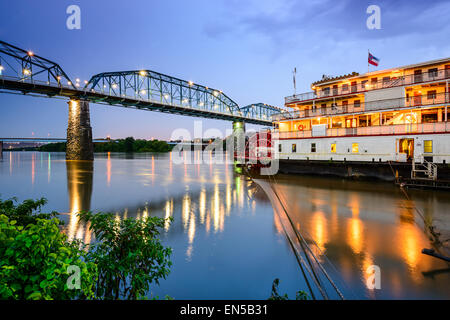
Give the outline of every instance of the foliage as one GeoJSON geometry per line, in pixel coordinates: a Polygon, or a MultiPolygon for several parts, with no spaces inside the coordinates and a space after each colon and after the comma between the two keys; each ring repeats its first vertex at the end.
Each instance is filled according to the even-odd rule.
{"type": "MultiPolygon", "coordinates": [[[[289,300],[289,298],[287,294],[281,295],[278,292],[279,280],[277,277],[273,282],[272,286],[272,290],[271,295],[268,299],[269,300],[289,300]]],[[[294,300],[308,300],[308,295],[306,292],[302,291],[298,291],[297,293],[296,291],[296,299],[294,300]]]]}
{"type": "Polygon", "coordinates": [[[60,142],[58,143],[51,143],[44,145],[41,146],[37,148],[39,151],[50,152],[65,152],[66,150],[66,143],[64,142],[60,142]]]}
{"type": "Polygon", "coordinates": [[[51,219],[57,217],[57,212],[53,212],[48,214],[40,212],[42,206],[44,206],[48,201],[44,198],[33,200],[29,199],[24,201],[20,204],[16,204],[18,199],[12,198],[5,201],[0,200],[0,214],[6,215],[11,221],[14,220],[17,224],[21,226],[25,226],[36,223],[38,218],[43,219],[51,219]]]}
{"type": "Polygon", "coordinates": [[[84,262],[85,253],[76,242],[69,242],[64,234],[59,231],[57,219],[41,219],[36,217],[33,223],[26,226],[18,225],[16,220],[9,219],[6,215],[0,214],[0,299],[74,299],[93,298],[93,288],[96,276],[96,266],[92,263],[84,262]],[[66,282],[69,278],[68,269],[71,265],[80,267],[80,289],[69,289],[66,282]]]}
{"type": "Polygon", "coordinates": [[[127,137],[124,142],[124,146],[125,150],[124,151],[128,153],[129,153],[133,152],[133,146],[135,142],[135,139],[132,137],[127,137]]]}
{"type": "Polygon", "coordinates": [[[89,250],[89,259],[97,265],[99,274],[96,289],[96,296],[105,299],[137,299],[144,298],[149,289],[151,283],[159,284],[159,278],[166,278],[170,271],[171,262],[169,258],[172,252],[172,248],[165,248],[161,243],[159,237],[159,229],[163,227],[165,220],[157,217],[147,217],[139,220],[130,218],[120,220],[115,218],[113,214],[105,213],[93,214],[89,212],[84,212],[79,214],[80,219],[90,223],[90,228],[98,241],[89,250]]]}
{"type": "MultiPolygon", "coordinates": [[[[125,139],[121,139],[113,141],[107,142],[100,142],[94,143],[94,152],[168,152],[172,150],[172,146],[167,143],[168,142],[157,140],[149,140],[139,139],[135,140],[133,137],[128,137],[125,139]]],[[[66,143],[52,143],[50,144],[44,145],[38,148],[39,151],[52,152],[66,152],[66,143]]]]}

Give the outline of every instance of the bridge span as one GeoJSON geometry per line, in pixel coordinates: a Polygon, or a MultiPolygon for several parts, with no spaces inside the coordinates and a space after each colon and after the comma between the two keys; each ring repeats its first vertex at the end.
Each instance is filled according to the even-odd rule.
{"type": "Polygon", "coordinates": [[[69,117],[67,133],[67,146],[66,159],[93,160],[92,131],[90,123],[89,102],[145,110],[190,116],[233,121],[233,130],[244,132],[246,123],[272,126],[271,116],[283,109],[262,103],[257,103],[241,107],[220,90],[149,70],[137,70],[114,72],[107,72],[94,75],[90,80],[82,84],[78,78],[73,82],[57,63],[0,40],[0,93],[15,93],[69,99],[69,117]]]}

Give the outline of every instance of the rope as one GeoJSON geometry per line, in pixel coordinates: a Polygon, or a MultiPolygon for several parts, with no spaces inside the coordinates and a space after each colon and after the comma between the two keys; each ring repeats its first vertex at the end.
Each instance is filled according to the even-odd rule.
{"type": "MultiPolygon", "coordinates": [[[[274,190],[271,184],[271,189],[277,198],[285,213],[294,231],[301,246],[305,253],[305,257],[306,257],[312,269],[312,277],[322,295],[324,299],[328,299],[326,292],[322,287],[320,280],[313,268],[314,268],[305,249],[305,246],[313,257],[316,263],[324,274],[327,279],[333,287],[341,299],[345,299],[343,295],[337,287],[320,262],[312,250],[308,245],[306,241],[299,231],[295,227],[278,193],[274,190]]],[[[283,225],[284,229],[292,248],[293,246],[292,242],[285,229],[283,225]]],[[[273,179],[273,184],[277,184],[277,183],[274,177],[269,175],[269,180],[273,179]]],[[[327,259],[332,266],[332,264],[328,258],[324,255],[327,259]]],[[[250,173],[249,174],[251,178],[253,178],[250,173]]],[[[296,253],[296,250],[293,252],[296,253]]],[[[332,267],[336,270],[336,268],[332,267]]]]}
{"type": "MultiPolygon", "coordinates": [[[[303,244],[302,246],[306,246],[306,247],[310,252],[319,267],[326,277],[337,293],[342,300],[344,300],[345,299],[343,295],[338,288],[334,282],[328,274],[306,241],[302,235],[295,227],[283,203],[279,197],[276,191],[275,191],[272,186],[272,190],[275,194],[279,200],[287,216],[292,227],[296,233],[300,243],[304,243],[303,244]]],[[[275,184],[278,184],[277,183],[274,177],[275,184]]]]}
{"type": "MultiPolygon", "coordinates": [[[[302,241],[298,236],[298,232],[297,231],[293,225],[291,220],[284,205],[279,197],[277,193],[273,188],[271,185],[271,189],[274,193],[283,209],[283,210],[288,218],[293,229],[297,237],[297,239],[302,247],[303,251],[305,252],[305,256],[310,266],[312,271],[312,275],[310,274],[312,277],[317,287],[322,295],[324,299],[328,300],[329,298],[325,290],[324,290],[319,278],[316,273],[312,264],[304,248],[302,241]]],[[[270,179],[271,175],[270,177],[269,175],[269,181],[270,179]]]]}

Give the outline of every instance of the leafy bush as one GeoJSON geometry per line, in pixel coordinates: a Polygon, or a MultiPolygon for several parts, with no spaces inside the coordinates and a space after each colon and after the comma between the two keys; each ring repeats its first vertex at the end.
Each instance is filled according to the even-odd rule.
{"type": "MultiPolygon", "coordinates": [[[[85,252],[79,248],[79,243],[67,241],[67,237],[59,231],[57,219],[34,219],[35,224],[30,224],[25,227],[17,224],[17,220],[11,220],[6,215],[0,214],[0,299],[80,299],[93,297],[93,288],[96,277],[96,266],[92,263],[84,262],[85,252]],[[69,276],[67,272],[70,265],[80,267],[80,289],[68,289],[67,282],[69,276]]],[[[32,203],[28,201],[28,207],[33,207],[32,203]]]]}
{"type": "Polygon", "coordinates": [[[38,218],[43,219],[51,219],[57,217],[57,212],[53,212],[49,214],[40,212],[42,206],[46,204],[47,200],[43,198],[37,200],[33,200],[29,199],[24,201],[20,204],[16,204],[18,199],[12,198],[3,202],[0,198],[0,214],[4,214],[11,220],[15,220],[17,225],[25,226],[29,224],[36,223],[38,218]]]}
{"type": "MultiPolygon", "coordinates": [[[[268,299],[269,300],[289,300],[289,298],[287,294],[281,295],[278,292],[279,280],[277,277],[273,282],[272,286],[272,290],[271,295],[268,299]]],[[[298,291],[297,293],[296,291],[296,299],[294,300],[308,300],[308,295],[306,292],[302,291],[298,291]]]]}
{"type": "Polygon", "coordinates": [[[159,278],[165,278],[169,274],[172,263],[169,259],[172,252],[172,248],[165,248],[161,243],[159,237],[159,229],[163,227],[165,220],[157,217],[147,217],[139,220],[131,218],[120,220],[116,220],[113,214],[106,213],[94,214],[87,212],[79,213],[80,220],[90,222],[90,228],[98,241],[91,246],[88,255],[88,259],[97,265],[99,274],[95,293],[98,298],[111,299],[137,299],[144,298],[150,287],[151,283],[159,284],[159,278]]]}

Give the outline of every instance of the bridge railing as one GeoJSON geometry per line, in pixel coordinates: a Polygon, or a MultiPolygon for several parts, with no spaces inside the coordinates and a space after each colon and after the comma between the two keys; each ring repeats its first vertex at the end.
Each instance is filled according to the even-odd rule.
{"type": "MultiPolygon", "coordinates": [[[[211,108],[211,104],[204,103],[203,104],[192,103],[195,99],[191,98],[184,101],[170,97],[165,96],[154,99],[150,96],[144,97],[139,94],[119,94],[106,88],[98,89],[83,87],[74,87],[72,83],[67,83],[37,80],[38,79],[17,77],[6,75],[0,75],[0,82],[7,81],[26,83],[34,85],[50,87],[62,90],[69,90],[73,92],[81,98],[88,97],[92,94],[99,94],[104,96],[97,99],[96,103],[107,103],[108,98],[121,98],[130,100],[129,106],[139,107],[139,103],[144,104],[148,103],[173,107],[178,108],[197,110],[201,110],[209,113],[213,113],[219,115],[231,115],[243,119],[267,121],[267,125],[271,123],[271,117],[273,113],[280,112],[281,109],[268,105],[260,103],[240,108],[236,105],[238,110],[229,109],[222,100],[211,108]]],[[[91,97],[88,100],[96,100],[91,97]]],[[[214,92],[222,93],[218,90],[214,92]]]]}

